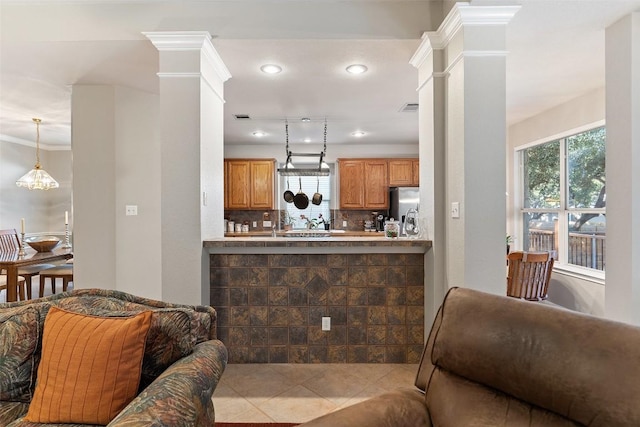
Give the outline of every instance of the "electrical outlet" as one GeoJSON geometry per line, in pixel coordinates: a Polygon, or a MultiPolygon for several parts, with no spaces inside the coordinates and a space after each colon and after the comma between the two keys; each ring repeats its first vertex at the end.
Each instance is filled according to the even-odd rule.
{"type": "Polygon", "coordinates": [[[344,228],[348,227],[348,223],[347,220],[343,220],[342,225],[343,229],[344,228]]]}
{"type": "Polygon", "coordinates": [[[329,317],[322,317],[322,331],[330,331],[331,329],[331,318],[329,317]]]}
{"type": "Polygon", "coordinates": [[[255,228],[257,228],[257,221],[253,221],[252,223],[252,227],[255,228]]]}
{"type": "Polygon", "coordinates": [[[137,209],[137,205],[126,205],[125,208],[126,216],[134,216],[138,215],[137,209]]]}

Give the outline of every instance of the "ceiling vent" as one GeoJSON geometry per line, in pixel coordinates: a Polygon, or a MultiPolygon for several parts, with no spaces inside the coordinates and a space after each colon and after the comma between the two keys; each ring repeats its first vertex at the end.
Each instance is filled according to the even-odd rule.
{"type": "Polygon", "coordinates": [[[247,114],[236,114],[233,116],[237,119],[246,120],[251,119],[249,115],[247,114]]]}
{"type": "Polygon", "coordinates": [[[418,111],[419,107],[419,104],[417,103],[406,103],[401,107],[400,112],[414,112],[418,111]]]}

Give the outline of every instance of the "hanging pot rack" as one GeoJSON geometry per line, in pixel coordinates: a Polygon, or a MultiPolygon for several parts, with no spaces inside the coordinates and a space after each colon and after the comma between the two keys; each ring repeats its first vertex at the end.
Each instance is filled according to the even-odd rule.
{"type": "Polygon", "coordinates": [[[289,144],[288,121],[285,119],[286,151],[286,162],[284,168],[278,168],[278,173],[283,176],[330,176],[330,168],[324,161],[326,153],[327,122],[325,118],[324,125],[324,140],[323,151],[319,153],[295,153],[289,150],[289,144]],[[311,157],[318,158],[318,166],[316,167],[298,168],[293,165],[292,160],[293,157],[311,157]]]}

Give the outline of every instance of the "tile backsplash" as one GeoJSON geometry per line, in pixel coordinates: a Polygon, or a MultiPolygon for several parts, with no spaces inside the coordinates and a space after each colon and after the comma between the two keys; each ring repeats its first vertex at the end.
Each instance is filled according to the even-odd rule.
{"type": "MultiPolygon", "coordinates": [[[[252,210],[228,210],[224,212],[224,218],[239,223],[247,222],[250,231],[263,231],[262,222],[264,218],[268,218],[277,229],[283,229],[282,219],[283,217],[282,211],[276,210],[262,210],[258,211],[252,210]],[[257,227],[252,227],[255,220],[257,227]],[[280,227],[276,226],[280,223],[280,227]]],[[[344,229],[350,231],[364,231],[364,221],[373,219],[371,210],[331,210],[332,228],[339,229],[344,229]],[[343,221],[347,221],[347,226],[343,228],[343,221]]],[[[381,211],[380,214],[386,214],[386,211],[381,211]]]]}

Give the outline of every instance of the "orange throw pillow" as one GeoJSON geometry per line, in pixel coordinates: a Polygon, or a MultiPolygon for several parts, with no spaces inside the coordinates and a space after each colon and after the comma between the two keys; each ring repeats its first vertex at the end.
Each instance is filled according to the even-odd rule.
{"type": "Polygon", "coordinates": [[[108,424],[137,394],[140,379],[145,343],[151,320],[151,311],[146,311],[132,317],[100,317],[69,312],[52,306],[45,320],[43,332],[42,354],[38,372],[36,388],[25,420],[40,423],[63,423],[108,424]]]}

